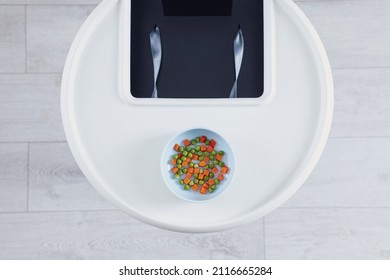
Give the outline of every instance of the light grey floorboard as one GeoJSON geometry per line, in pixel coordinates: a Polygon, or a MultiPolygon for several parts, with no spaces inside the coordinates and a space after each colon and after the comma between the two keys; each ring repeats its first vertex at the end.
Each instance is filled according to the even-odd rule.
{"type": "Polygon", "coordinates": [[[65,137],[62,126],[60,107],[60,83],[61,79],[60,75],[0,74],[0,142],[57,141],[64,141],[65,137]]]}
{"type": "Polygon", "coordinates": [[[381,138],[377,139],[330,139],[326,149],[319,163],[308,180],[300,190],[286,203],[281,207],[390,207],[390,138],[381,138]]]}
{"type": "Polygon", "coordinates": [[[337,68],[344,67],[373,67],[390,66],[390,40],[388,39],[390,36],[390,1],[376,0],[365,0],[363,1],[310,1],[297,3],[312,22],[319,34],[327,50],[330,60],[332,66],[337,68]]]}
{"type": "Polygon", "coordinates": [[[29,196],[29,211],[50,211],[73,210],[99,210],[116,209],[113,205],[101,197],[97,192],[88,182],[78,167],[72,156],[67,143],[55,143],[51,144],[30,144],[30,153],[29,157],[30,161],[29,165],[30,169],[29,196]]]}
{"type": "Polygon", "coordinates": [[[277,211],[266,217],[266,226],[265,230],[266,242],[266,255],[267,259],[383,259],[390,260],[390,209],[309,209],[305,210],[291,209],[282,209],[277,211]]]}
{"type": "Polygon", "coordinates": [[[390,136],[390,68],[388,69],[339,69],[333,71],[335,87],[335,109],[333,122],[331,136],[336,137],[377,137],[390,136]]]}
{"type": "Polygon", "coordinates": [[[25,7],[5,6],[0,6],[0,73],[9,72],[25,72],[25,7]]]}
{"type": "Polygon", "coordinates": [[[96,6],[27,6],[27,68],[28,72],[62,72],[66,57],[72,42],[82,24],[96,6]]]}
{"type": "Polygon", "coordinates": [[[103,0],[0,0],[0,5],[5,5],[3,4],[12,5],[94,5],[98,4],[103,0]]]}
{"type": "Polygon", "coordinates": [[[262,259],[263,253],[262,224],[258,222],[238,229],[220,233],[198,235],[173,233],[153,228],[134,220],[121,212],[76,212],[74,213],[39,213],[17,214],[0,214],[0,259],[207,259],[262,259]]]}
{"type": "MultiPolygon", "coordinates": [[[[26,211],[27,205],[27,144],[0,144],[0,212],[17,211],[26,211]]],[[[1,227],[0,229],[0,236],[1,234],[1,227]]]]}
{"type": "Polygon", "coordinates": [[[92,189],[72,159],[66,143],[48,143],[65,141],[60,114],[60,75],[47,73],[61,73],[69,47],[81,25],[100,0],[0,0],[0,74],[0,116],[0,168],[0,259],[261,259],[265,256],[270,259],[390,259],[390,190],[390,137],[390,115],[389,107],[390,77],[390,0],[302,0],[296,1],[316,27],[327,49],[334,70],[335,86],[335,113],[331,139],[317,168],[302,189],[280,209],[267,216],[264,223],[259,222],[227,232],[199,235],[172,233],[147,226],[118,211],[109,211],[113,208],[92,189]],[[31,213],[12,213],[26,210],[28,201],[31,213]],[[32,74],[16,74],[27,70],[32,74]]]}

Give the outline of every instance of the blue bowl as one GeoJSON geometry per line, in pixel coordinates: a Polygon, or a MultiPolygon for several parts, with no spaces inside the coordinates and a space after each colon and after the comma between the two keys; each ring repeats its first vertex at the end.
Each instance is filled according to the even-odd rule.
{"type": "Polygon", "coordinates": [[[164,181],[169,190],[173,192],[177,196],[182,199],[189,202],[206,202],[220,197],[228,188],[234,175],[235,169],[235,161],[233,151],[225,139],[220,135],[208,129],[192,129],[179,133],[170,139],[164,149],[161,160],[161,170],[164,181]],[[198,191],[197,193],[191,189],[190,191],[184,190],[184,186],[180,185],[179,180],[174,178],[174,174],[170,170],[174,167],[171,163],[173,155],[177,153],[173,148],[175,144],[179,144],[180,146],[184,146],[182,141],[185,139],[193,139],[205,135],[209,140],[214,139],[218,144],[214,147],[218,151],[224,151],[225,153],[223,160],[230,170],[225,176],[225,179],[219,184],[214,192],[203,195],[198,191]]]}

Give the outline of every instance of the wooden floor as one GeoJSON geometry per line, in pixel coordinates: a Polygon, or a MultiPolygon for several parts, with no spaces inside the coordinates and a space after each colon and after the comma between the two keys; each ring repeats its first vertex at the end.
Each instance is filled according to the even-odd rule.
{"type": "Polygon", "coordinates": [[[295,196],[284,205],[265,218],[247,226],[220,233],[200,235],[172,233],[145,225],[125,215],[99,196],[85,179],[75,163],[67,145],[62,127],[60,113],[60,79],[67,51],[79,27],[100,0],[0,0],[0,259],[314,259],[390,259],[390,0],[306,0],[297,2],[316,27],[328,52],[335,78],[335,114],[331,137],[321,161],[308,181],[295,196]]]}

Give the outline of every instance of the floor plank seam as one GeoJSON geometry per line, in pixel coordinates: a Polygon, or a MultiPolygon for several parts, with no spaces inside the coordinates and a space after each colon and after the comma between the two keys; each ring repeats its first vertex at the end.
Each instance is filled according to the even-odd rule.
{"type": "MultiPolygon", "coordinates": [[[[0,212],[0,216],[4,215],[8,215],[27,214],[57,214],[76,213],[120,213],[124,213],[123,211],[119,210],[99,210],[95,209],[97,210],[64,210],[40,211],[8,211],[0,212]]],[[[131,218],[130,215],[129,218],[131,218]]]]}
{"type": "Polygon", "coordinates": [[[25,73],[26,75],[28,71],[27,67],[28,63],[28,51],[27,47],[28,49],[27,38],[27,6],[24,6],[24,11],[25,15],[24,13],[25,27],[25,73]]]}
{"type": "Polygon", "coordinates": [[[28,213],[29,211],[29,204],[30,186],[30,145],[31,144],[27,143],[27,194],[26,209],[28,213]]]}
{"type": "Polygon", "coordinates": [[[263,255],[264,260],[268,259],[266,257],[266,220],[265,222],[266,217],[263,217],[263,252],[264,250],[263,255]]]}
{"type": "Polygon", "coordinates": [[[65,141],[0,141],[0,144],[64,144],[69,142],[65,141]]]}
{"type": "Polygon", "coordinates": [[[52,3],[54,4],[38,4],[40,3],[34,4],[28,4],[24,3],[18,4],[11,3],[7,4],[0,4],[0,7],[14,7],[27,6],[27,7],[31,6],[36,7],[34,6],[43,7],[58,7],[81,6],[85,7],[86,6],[95,7],[100,4],[95,4],[88,3],[84,4],[63,4],[65,3],[58,4],[52,3]]]}
{"type": "Polygon", "coordinates": [[[336,206],[326,207],[283,207],[283,206],[277,209],[278,210],[333,210],[331,209],[338,210],[355,210],[353,209],[360,210],[376,210],[374,209],[383,210],[388,210],[390,209],[390,205],[389,207],[369,207],[371,206],[365,207],[340,207],[336,206]]]}

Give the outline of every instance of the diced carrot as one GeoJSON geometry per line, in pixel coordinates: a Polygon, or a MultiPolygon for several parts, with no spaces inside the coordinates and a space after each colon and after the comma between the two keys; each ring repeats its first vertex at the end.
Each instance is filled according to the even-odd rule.
{"type": "Polygon", "coordinates": [[[174,150],[178,152],[180,147],[180,145],[179,144],[175,144],[174,146],[174,150]]]}
{"type": "Polygon", "coordinates": [[[197,155],[193,155],[192,159],[194,160],[198,160],[199,158],[199,156],[197,155]]]}
{"type": "Polygon", "coordinates": [[[223,168],[222,166],[221,173],[226,174],[229,172],[229,168],[226,166],[224,166],[223,168]]]}
{"type": "Polygon", "coordinates": [[[191,158],[187,158],[186,160],[188,164],[189,163],[191,162],[191,158]]]}
{"type": "Polygon", "coordinates": [[[206,169],[206,171],[205,169],[203,174],[205,175],[203,176],[209,176],[210,172],[210,171],[206,169]]]}
{"type": "Polygon", "coordinates": [[[176,165],[177,161],[177,160],[173,158],[171,163],[174,165],[176,165]]]}
{"type": "Polygon", "coordinates": [[[183,140],[184,145],[186,146],[190,146],[191,143],[190,142],[188,139],[184,139],[186,140],[183,140]]]}
{"type": "Polygon", "coordinates": [[[190,180],[189,178],[185,178],[184,181],[185,184],[187,184],[191,181],[190,180]]]}
{"type": "Polygon", "coordinates": [[[188,172],[186,175],[186,178],[191,179],[192,175],[193,174],[188,172]]]}
{"type": "Polygon", "coordinates": [[[204,195],[205,194],[207,193],[207,189],[202,187],[200,191],[200,193],[204,195]]]}
{"type": "Polygon", "coordinates": [[[201,161],[199,164],[199,166],[203,167],[207,164],[203,161],[201,161]]]}
{"type": "Polygon", "coordinates": [[[218,168],[216,167],[215,166],[212,170],[212,172],[216,174],[217,172],[218,174],[218,168]]]}
{"type": "Polygon", "coordinates": [[[203,143],[207,140],[207,137],[205,136],[201,136],[200,138],[200,142],[203,143]]]}
{"type": "Polygon", "coordinates": [[[211,153],[214,149],[212,146],[210,146],[207,148],[207,152],[211,153]]]}
{"type": "Polygon", "coordinates": [[[198,177],[199,180],[203,180],[205,175],[203,174],[199,174],[198,177]]]}
{"type": "Polygon", "coordinates": [[[194,168],[194,174],[199,174],[200,170],[199,168],[194,168]]]}
{"type": "Polygon", "coordinates": [[[188,173],[192,173],[190,174],[194,173],[194,169],[195,168],[191,167],[188,169],[188,173]]]}
{"type": "Polygon", "coordinates": [[[216,141],[215,140],[211,140],[210,142],[210,146],[214,148],[216,145],[216,141]]]}
{"type": "Polygon", "coordinates": [[[208,189],[209,187],[209,186],[206,182],[205,185],[204,183],[202,187],[208,189]]]}
{"type": "Polygon", "coordinates": [[[224,179],[224,178],[223,174],[219,174],[218,176],[218,180],[223,181],[224,179]]]}
{"type": "Polygon", "coordinates": [[[185,160],[182,164],[183,167],[186,167],[188,164],[187,160],[186,162],[185,160]]]}
{"type": "Polygon", "coordinates": [[[207,151],[207,147],[204,145],[201,146],[201,151],[203,152],[207,151]]]}
{"type": "Polygon", "coordinates": [[[219,154],[218,155],[217,153],[216,158],[218,161],[222,161],[223,156],[219,154]]]}
{"type": "Polygon", "coordinates": [[[199,186],[196,184],[195,183],[192,187],[192,188],[196,193],[199,189],[199,186]]]}
{"type": "Polygon", "coordinates": [[[215,185],[215,180],[213,179],[209,179],[208,184],[211,186],[215,185]]]}
{"type": "Polygon", "coordinates": [[[176,167],[173,167],[171,171],[175,174],[180,170],[176,167]]]}
{"type": "Polygon", "coordinates": [[[210,158],[206,156],[204,158],[204,162],[208,163],[210,160],[210,158]]]}

